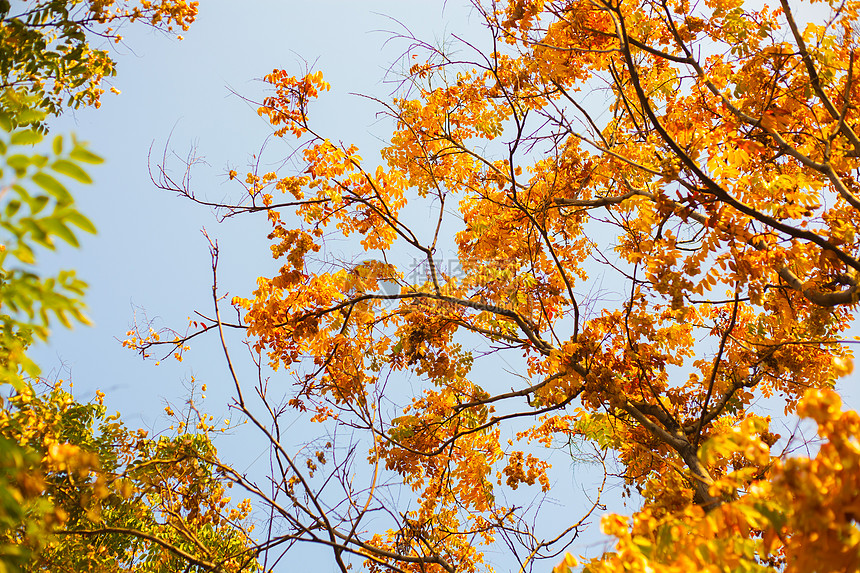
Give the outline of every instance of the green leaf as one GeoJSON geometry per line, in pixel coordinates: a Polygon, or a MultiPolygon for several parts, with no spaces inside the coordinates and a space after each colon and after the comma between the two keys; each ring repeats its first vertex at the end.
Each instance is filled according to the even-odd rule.
{"type": "Polygon", "coordinates": [[[104,162],[104,159],[81,146],[76,146],[70,153],[70,158],[76,161],[91,164],[100,164],[104,162]]]}
{"type": "Polygon", "coordinates": [[[9,115],[5,112],[0,112],[0,128],[9,133],[12,129],[12,123],[9,115]]]}
{"type": "Polygon", "coordinates": [[[7,164],[14,169],[19,173],[23,173],[27,168],[30,164],[30,158],[25,155],[18,154],[7,157],[7,164]]]}
{"type": "Polygon", "coordinates": [[[59,308],[55,310],[55,314],[63,326],[70,329],[72,327],[64,309],[59,308]]]}
{"type": "Polygon", "coordinates": [[[48,157],[44,155],[35,155],[31,157],[31,164],[40,169],[44,168],[48,162],[48,157]]]}
{"type": "Polygon", "coordinates": [[[63,145],[63,135],[57,135],[54,139],[52,144],[53,148],[54,155],[59,155],[62,153],[63,145]]]}
{"type": "Polygon", "coordinates": [[[76,226],[82,230],[89,233],[94,234],[97,232],[96,228],[92,222],[85,216],[77,211],[72,210],[62,216],[65,221],[76,226]]]}
{"type": "Polygon", "coordinates": [[[39,172],[32,176],[33,182],[56,198],[61,205],[67,205],[73,203],[73,197],[63,185],[56,179],[52,176],[43,172],[39,172]]]}
{"type": "Polygon", "coordinates": [[[25,125],[39,122],[44,120],[47,114],[42,110],[30,108],[22,110],[16,114],[16,119],[19,125],[25,125]]]}
{"type": "Polygon", "coordinates": [[[760,503],[755,506],[759,513],[767,519],[774,528],[781,529],[786,524],[787,520],[785,513],[774,508],[769,507],[763,503],[760,503]]]}
{"type": "Polygon", "coordinates": [[[35,215],[43,210],[50,200],[48,196],[43,195],[39,195],[34,198],[28,202],[30,206],[32,215],[35,215]]]}
{"type": "Polygon", "coordinates": [[[21,207],[21,202],[17,200],[12,200],[6,205],[5,212],[5,217],[9,218],[13,217],[21,207]]]}
{"type": "Polygon", "coordinates": [[[56,218],[50,217],[52,218],[47,218],[42,221],[44,227],[49,233],[57,236],[76,248],[80,246],[79,242],[74,234],[63,222],[56,218]]]}
{"type": "MultiPolygon", "coordinates": [[[[18,227],[3,219],[0,219],[0,228],[4,229],[17,238],[21,238],[22,232],[18,227]]],[[[2,320],[2,315],[0,315],[0,320],[2,320]]],[[[0,286],[2,286],[2,282],[0,282],[0,286]]],[[[2,293],[2,289],[0,289],[0,293],[2,293]]],[[[18,202],[19,206],[20,208],[20,202],[18,202]]],[[[1,268],[0,272],[2,272],[1,268]]]]}
{"type": "Polygon", "coordinates": [[[54,162],[51,167],[57,172],[72,178],[80,182],[81,183],[88,184],[92,183],[92,179],[81,167],[70,161],[61,159],[54,162]]]}
{"type": "Polygon", "coordinates": [[[27,202],[31,201],[31,196],[27,189],[17,183],[11,184],[11,189],[23,200],[27,202]]]}
{"type": "Polygon", "coordinates": [[[34,219],[27,217],[20,220],[21,227],[30,233],[34,241],[51,250],[55,248],[43,225],[43,221],[34,219]]]}
{"type": "Polygon", "coordinates": [[[35,258],[34,254],[32,250],[27,244],[21,243],[15,251],[13,251],[13,255],[17,258],[22,262],[29,265],[35,264],[35,258]]]}
{"type": "Polygon", "coordinates": [[[42,141],[44,135],[32,129],[22,131],[18,131],[12,134],[9,141],[14,145],[34,145],[42,141]]]}

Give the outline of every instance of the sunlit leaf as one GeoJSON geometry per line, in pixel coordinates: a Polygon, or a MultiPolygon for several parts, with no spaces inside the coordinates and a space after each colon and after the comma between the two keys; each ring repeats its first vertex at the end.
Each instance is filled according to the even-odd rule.
{"type": "Polygon", "coordinates": [[[70,161],[61,159],[54,162],[51,166],[52,169],[57,172],[72,178],[81,183],[87,184],[92,183],[91,177],[80,167],[76,164],[70,161]]]}

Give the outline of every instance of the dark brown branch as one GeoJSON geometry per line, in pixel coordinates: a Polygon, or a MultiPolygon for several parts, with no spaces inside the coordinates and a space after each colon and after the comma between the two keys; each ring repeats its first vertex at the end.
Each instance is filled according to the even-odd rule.
{"type": "MultiPolygon", "coordinates": [[[[629,49],[625,42],[622,48],[632,83],[639,99],[641,106],[656,130],[672,151],[691,172],[704,184],[706,192],[740,212],[774,229],[796,238],[808,241],[833,254],[851,268],[860,271],[860,261],[846,253],[821,236],[811,231],[790,226],[743,203],[731,195],[703,171],[699,166],[680,146],[666,130],[655,113],[641,85],[638,72],[629,49]]],[[[626,30],[624,20],[619,14],[618,24],[622,37],[626,39],[626,30]]],[[[768,130],[767,133],[779,137],[775,132],[768,130]]],[[[815,164],[819,170],[823,169],[822,164],[815,164]]]]}

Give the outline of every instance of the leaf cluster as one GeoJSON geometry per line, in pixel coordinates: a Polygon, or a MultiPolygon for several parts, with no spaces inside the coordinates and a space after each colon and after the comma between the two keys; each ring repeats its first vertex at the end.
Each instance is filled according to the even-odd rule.
{"type": "Polygon", "coordinates": [[[196,570],[251,571],[256,569],[245,505],[232,506],[209,434],[182,432],[172,436],[149,437],[145,430],[130,431],[119,420],[119,414],[107,415],[101,392],[94,403],[79,403],[60,384],[37,393],[29,387],[6,398],[0,424],[5,462],[6,495],[14,499],[4,510],[0,542],[4,550],[2,564],[8,571],[116,571],[167,572],[191,566],[196,570]]]}
{"type": "Polygon", "coordinates": [[[56,250],[58,240],[77,248],[80,231],[95,233],[92,222],[77,210],[72,194],[67,188],[68,182],[88,183],[92,181],[83,166],[101,163],[101,158],[89,151],[85,145],[72,139],[70,149],[63,136],[57,135],[47,153],[33,153],[34,146],[42,141],[43,135],[35,129],[12,129],[0,143],[0,156],[3,162],[0,168],[0,229],[0,307],[3,337],[2,348],[3,379],[7,382],[14,380],[20,366],[30,375],[39,374],[36,365],[26,357],[24,350],[35,337],[46,341],[50,324],[55,320],[67,327],[71,327],[72,321],[87,324],[88,320],[84,314],[82,299],[86,285],[72,270],[64,270],[52,277],[45,277],[36,271],[37,254],[40,249],[56,250]]]}
{"type": "Polygon", "coordinates": [[[170,33],[176,28],[186,31],[197,15],[197,3],[183,0],[169,0],[130,2],[126,0],[32,0],[12,3],[4,0],[0,3],[0,120],[19,126],[31,125],[41,131],[47,130],[42,112],[58,116],[64,108],[99,107],[105,79],[116,75],[115,63],[108,49],[97,47],[100,38],[105,45],[123,40],[117,31],[124,23],[139,20],[170,33]]]}
{"type": "Polygon", "coordinates": [[[543,494],[570,477],[549,459],[558,447],[591,443],[606,475],[641,502],[631,518],[606,516],[602,529],[617,540],[617,550],[586,563],[587,570],[765,571],[857,568],[856,414],[839,411],[833,388],[852,371],[860,281],[860,84],[857,80],[859,3],[819,3],[829,14],[803,28],[787,0],[772,7],[725,0],[696,4],[683,0],[583,1],[513,0],[473,4],[485,25],[489,48],[463,40],[460,53],[416,42],[398,97],[378,104],[391,121],[391,134],[377,162],[363,158],[356,147],[316,130],[310,108],[328,88],[319,71],[296,77],[280,69],[265,77],[273,92],[257,111],[294,151],[278,171],[229,174],[242,196],[231,204],[205,201],[184,181],[161,178],[161,186],[231,215],[265,212],[276,272],[259,278],[252,293],[231,299],[240,320],[222,321],[217,280],[218,245],[213,243],[213,310],[199,313],[207,325],[181,337],[134,336],[127,344],[146,354],[159,343],[179,352],[197,335],[218,332],[240,409],[268,442],[273,460],[271,495],[243,478],[234,478],[268,506],[287,532],[270,538],[272,545],[302,540],[328,545],[343,572],[345,554],[360,553],[370,571],[476,571],[486,569],[485,548],[505,546],[524,572],[539,558],[557,559],[601,505],[599,485],[579,518],[550,533],[539,503],[517,503],[524,489],[543,494]],[[285,448],[280,430],[306,411],[327,435],[362,435],[373,472],[358,489],[344,460],[317,487],[285,448]],[[817,456],[792,457],[795,436],[776,435],[783,416],[810,414],[825,442],[817,456]],[[251,384],[263,407],[256,412],[245,398],[248,384],[233,366],[224,328],[245,330],[258,375],[251,384]],[[779,401],[783,415],[764,416],[762,400],[779,401]],[[799,552],[819,540],[823,549],[808,561],[799,552]],[[369,515],[385,515],[376,531],[363,529],[369,515]]]}

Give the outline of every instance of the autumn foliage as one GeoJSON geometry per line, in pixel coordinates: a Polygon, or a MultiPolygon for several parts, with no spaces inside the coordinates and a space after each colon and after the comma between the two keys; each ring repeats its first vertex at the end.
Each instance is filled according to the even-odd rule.
{"type": "MultiPolygon", "coordinates": [[[[474,6],[485,22],[485,38],[450,51],[414,44],[399,97],[381,105],[394,130],[377,163],[314,127],[312,106],[329,87],[319,71],[298,78],[278,69],[265,78],[274,91],[258,109],[303,162],[295,172],[230,174],[244,189],[236,203],[220,205],[226,215],[265,211],[279,273],[259,279],[254,293],[232,299],[251,344],[275,372],[267,383],[246,382],[231,369],[240,408],[272,445],[275,491],[266,494],[245,477],[236,479],[284,526],[276,540],[308,540],[332,547],[337,564],[345,571],[348,554],[358,555],[370,571],[487,571],[486,547],[508,547],[521,568],[576,568],[576,558],[562,554],[601,503],[552,532],[528,517],[512,490],[550,491],[565,468],[551,468],[546,457],[561,444],[593,443],[599,458],[641,502],[630,518],[608,514],[600,522],[615,547],[583,564],[588,571],[848,571],[860,568],[860,429],[856,412],[844,411],[834,386],[852,370],[851,338],[860,291],[860,163],[857,2],[815,2],[811,23],[787,3],[761,7],[735,0],[626,2],[516,0],[474,6]],[[359,488],[348,459],[332,466],[325,484],[340,483],[340,498],[311,478],[322,466],[298,463],[279,438],[290,411],[276,406],[286,401],[297,412],[308,412],[330,433],[355,435],[372,470],[359,488]],[[800,456],[785,414],[813,419],[822,442],[800,456]],[[384,492],[396,481],[414,493],[410,503],[393,509],[384,492]],[[245,397],[256,383],[259,410],[245,397]],[[491,370],[502,357],[510,368],[491,370]]],[[[204,331],[219,330],[228,357],[216,287],[210,323],[172,340],[136,339],[138,348],[185,343],[204,331]]],[[[194,190],[173,184],[163,171],[162,185],[204,203],[194,190]]],[[[329,442],[315,454],[319,460],[338,459],[338,444],[329,442]]]]}
{"type": "MultiPolygon", "coordinates": [[[[168,33],[187,30],[197,15],[197,2],[182,0],[33,0],[12,2],[1,0],[0,8],[0,118],[16,125],[35,124],[45,130],[46,125],[40,115],[45,112],[59,116],[65,109],[86,106],[100,107],[105,84],[116,74],[115,60],[103,41],[122,42],[119,30],[131,23],[137,22],[168,33]],[[94,43],[93,37],[102,40],[94,43]]],[[[120,92],[113,86],[110,91],[120,92]]]]}

